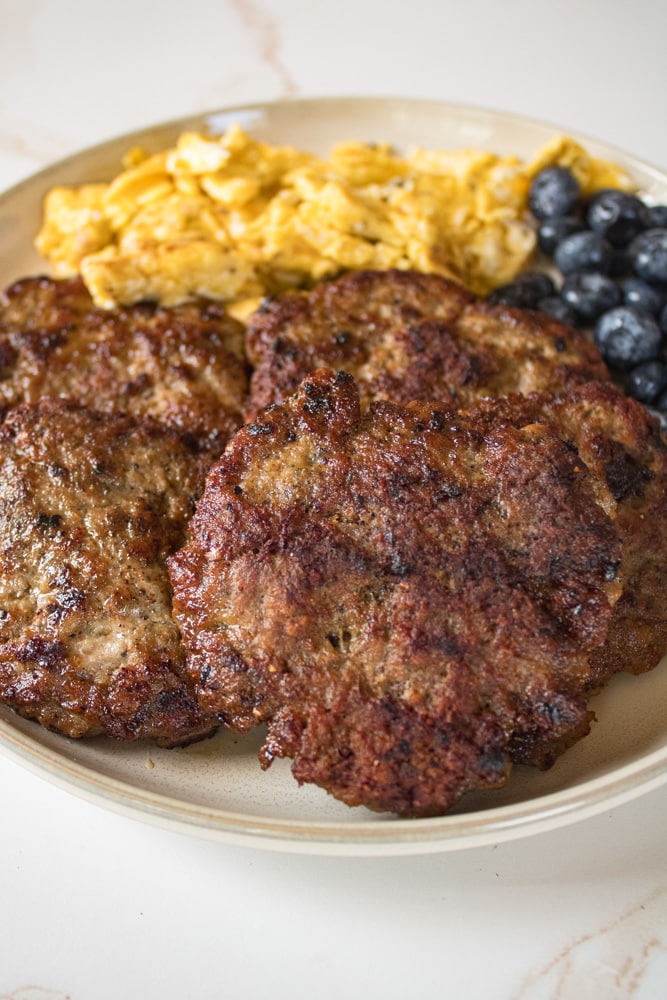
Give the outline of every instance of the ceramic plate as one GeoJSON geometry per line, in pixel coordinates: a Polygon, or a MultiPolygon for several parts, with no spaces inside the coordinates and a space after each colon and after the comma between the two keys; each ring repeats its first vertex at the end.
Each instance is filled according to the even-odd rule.
{"type": "MultiPolygon", "coordinates": [[[[291,851],[349,854],[402,854],[465,848],[523,836],[582,819],[648,791],[667,780],[667,662],[640,678],[619,675],[592,704],[598,718],[590,736],[569,751],[546,774],[517,766],[505,789],[470,795],[455,811],[439,819],[401,820],[343,806],[315,787],[297,787],[287,761],[278,761],[265,773],[256,762],[262,732],[244,738],[226,733],[186,749],[166,751],[143,745],[125,745],[100,738],[77,742],[58,737],[0,707],[0,746],[24,764],[71,791],[139,819],[223,841],[291,851]]],[[[561,129],[504,114],[428,101],[359,98],[296,100],[231,108],[164,124],[112,140],[57,163],[14,188],[0,198],[0,281],[3,287],[20,276],[44,272],[46,267],[31,246],[39,226],[43,194],[54,185],[106,180],[119,171],[122,154],[138,144],[151,153],[166,147],[185,129],[206,129],[218,134],[235,121],[262,140],[289,144],[318,153],[327,153],[335,142],[345,139],[391,142],[399,147],[476,148],[528,157],[561,129]]],[[[576,135],[593,154],[622,163],[634,174],[642,191],[657,201],[667,201],[667,175],[623,153],[576,135]]]]}

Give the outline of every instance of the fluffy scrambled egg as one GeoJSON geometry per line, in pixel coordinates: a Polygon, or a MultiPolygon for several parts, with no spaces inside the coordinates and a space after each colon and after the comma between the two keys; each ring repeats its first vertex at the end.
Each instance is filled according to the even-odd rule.
{"type": "Polygon", "coordinates": [[[349,269],[398,267],[434,272],[459,280],[481,296],[517,275],[533,254],[536,238],[526,210],[530,180],[544,167],[555,164],[570,167],[586,195],[604,186],[632,189],[632,180],[619,166],[592,158],[576,141],[558,136],[529,162],[478,151],[429,151],[417,148],[400,157],[389,146],[347,142],[335,146],[327,160],[289,147],[259,142],[235,125],[219,138],[184,132],[174,148],[150,157],[135,149],[125,158],[123,171],[108,184],[91,184],[76,188],[56,187],[48,193],[36,245],[60,277],[80,272],[97,304],[106,308],[151,297],[169,305],[200,295],[222,300],[242,319],[265,294],[310,284],[349,269]]]}

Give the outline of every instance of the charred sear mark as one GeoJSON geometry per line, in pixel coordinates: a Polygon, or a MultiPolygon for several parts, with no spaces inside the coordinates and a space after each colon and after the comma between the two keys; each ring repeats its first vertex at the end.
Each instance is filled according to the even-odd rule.
{"type": "Polygon", "coordinates": [[[610,460],[605,463],[604,468],[605,478],[615,500],[620,503],[624,502],[631,498],[637,498],[642,496],[646,483],[653,478],[652,472],[640,463],[621,446],[616,443],[615,452],[610,460]]]}
{"type": "Polygon", "coordinates": [[[387,490],[392,499],[396,500],[400,500],[407,489],[414,485],[414,475],[409,472],[395,471],[388,477],[387,484],[387,490]]]}
{"type": "Polygon", "coordinates": [[[352,637],[350,632],[347,628],[343,628],[336,632],[327,633],[326,638],[332,648],[337,651],[346,651],[351,641],[352,637]]]}
{"type": "Polygon", "coordinates": [[[298,356],[298,348],[296,344],[279,336],[273,342],[272,347],[275,353],[286,360],[290,360],[298,356]]]}
{"type": "Polygon", "coordinates": [[[499,777],[505,773],[507,766],[506,758],[504,752],[490,750],[480,756],[480,770],[487,775],[495,775],[499,777]]]}
{"type": "Polygon", "coordinates": [[[548,700],[537,701],[535,705],[535,717],[547,730],[552,731],[562,728],[568,728],[576,724],[581,714],[581,708],[565,695],[560,695],[554,692],[548,700]]]}
{"type": "Polygon", "coordinates": [[[403,559],[398,554],[394,554],[391,559],[389,567],[389,573],[394,576],[401,577],[408,576],[411,571],[411,564],[403,559]]]}
{"type": "Polygon", "coordinates": [[[614,563],[609,563],[606,567],[604,573],[604,577],[605,581],[610,583],[615,581],[617,577],[620,564],[618,561],[614,563]]]}
{"type": "Polygon", "coordinates": [[[303,407],[304,412],[314,416],[326,411],[330,404],[328,397],[315,383],[308,381],[303,383],[303,390],[306,397],[303,407]]]}
{"type": "MultiPolygon", "coordinates": [[[[303,411],[311,416],[319,416],[332,415],[335,411],[336,404],[334,398],[332,398],[330,385],[321,385],[311,380],[307,380],[301,385],[306,398],[302,407],[303,411]]],[[[335,375],[332,385],[336,387],[341,387],[351,380],[351,376],[339,369],[335,375]]]]}
{"type": "Polygon", "coordinates": [[[35,523],[36,527],[42,529],[55,529],[59,528],[62,522],[62,517],[58,514],[54,514],[40,513],[37,517],[35,523]]]}
{"type": "Polygon", "coordinates": [[[432,498],[434,503],[438,504],[446,501],[460,498],[463,494],[463,490],[459,485],[452,483],[453,484],[443,483],[435,491],[432,498]]]}
{"type": "Polygon", "coordinates": [[[35,662],[40,668],[56,670],[62,662],[65,655],[65,647],[61,641],[50,641],[40,637],[33,637],[23,644],[18,646],[15,652],[18,662],[27,663],[35,662]]]}
{"type": "Polygon", "coordinates": [[[446,424],[445,415],[440,411],[434,409],[431,413],[429,420],[429,428],[433,431],[442,431],[446,424]]]}
{"type": "Polygon", "coordinates": [[[274,429],[274,424],[270,422],[263,423],[257,422],[247,424],[246,429],[249,434],[253,437],[271,434],[274,429]]]}

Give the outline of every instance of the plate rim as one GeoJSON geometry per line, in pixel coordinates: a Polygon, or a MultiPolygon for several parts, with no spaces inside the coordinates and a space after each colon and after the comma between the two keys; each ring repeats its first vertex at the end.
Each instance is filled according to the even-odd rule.
{"type": "Polygon", "coordinates": [[[245,846],[303,853],[359,855],[378,854],[391,855],[441,852],[495,844],[553,830],[591,817],[606,809],[617,807],[662,786],[667,780],[667,751],[657,750],[602,777],[593,778],[564,789],[508,805],[429,818],[405,819],[395,817],[346,822],[268,818],[186,802],[101,773],[44,745],[0,718],[0,751],[40,777],[83,799],[124,815],[161,827],[245,846]]]}
{"type": "MultiPolygon", "coordinates": [[[[106,808],[155,825],[241,845],[304,853],[360,855],[427,853],[468,848],[515,839],[570,824],[626,802],[667,782],[667,746],[604,774],[560,790],[506,805],[424,819],[386,818],[348,822],[267,818],[188,802],[106,775],[43,744],[0,716],[0,752],[62,788],[106,808]]],[[[604,141],[537,118],[486,107],[431,98],[351,95],[335,96],[328,95],[245,102],[150,123],[81,148],[37,170],[0,193],[0,208],[24,191],[47,184],[50,176],[92,155],[102,155],[122,145],[128,149],[150,133],[182,131],[187,128],[204,127],[223,116],[295,112],[301,108],[340,109],[345,105],[387,113],[396,107],[417,108],[469,118],[491,119],[498,124],[565,134],[628,167],[649,175],[662,185],[667,184],[667,171],[604,141]]]]}
{"type": "Polygon", "coordinates": [[[32,186],[38,179],[46,179],[50,173],[66,167],[70,163],[95,152],[103,152],[122,142],[129,143],[147,133],[159,130],[176,132],[190,122],[206,123],[218,117],[234,113],[247,114],[273,109],[322,107],[346,104],[369,107],[374,106],[387,108],[398,105],[426,108],[473,117],[492,117],[497,121],[539,129],[548,129],[554,134],[565,134],[579,142],[597,147],[622,159],[624,165],[635,166],[645,172],[656,175],[656,179],[664,182],[667,176],[667,165],[663,168],[601,138],[579,132],[559,123],[529,115],[481,105],[412,96],[368,95],[352,95],[294,96],[273,100],[241,102],[169,118],[139,126],[127,132],[114,133],[98,142],[82,146],[30,173],[5,189],[0,190],[0,203],[19,192],[26,185],[32,186]]]}

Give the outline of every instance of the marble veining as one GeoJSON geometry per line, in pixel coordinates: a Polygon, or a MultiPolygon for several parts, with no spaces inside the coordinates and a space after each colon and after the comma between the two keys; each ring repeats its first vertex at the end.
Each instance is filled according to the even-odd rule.
{"type": "Polygon", "coordinates": [[[33,985],[28,985],[18,988],[10,993],[0,995],[0,1000],[72,1000],[71,996],[60,991],[33,985]]]}
{"type": "Polygon", "coordinates": [[[584,935],[565,947],[544,968],[530,975],[521,989],[511,1000],[571,1000],[586,982],[586,991],[577,994],[589,1000],[630,1000],[638,995],[645,979],[658,959],[667,954],[667,890],[663,889],[656,892],[611,922],[584,935]]]}
{"type": "Polygon", "coordinates": [[[277,76],[281,89],[280,96],[287,97],[295,95],[300,91],[296,81],[287,66],[282,56],[282,40],[278,20],[259,4],[250,0],[227,0],[249,33],[256,49],[257,54],[267,67],[277,76]]]}

